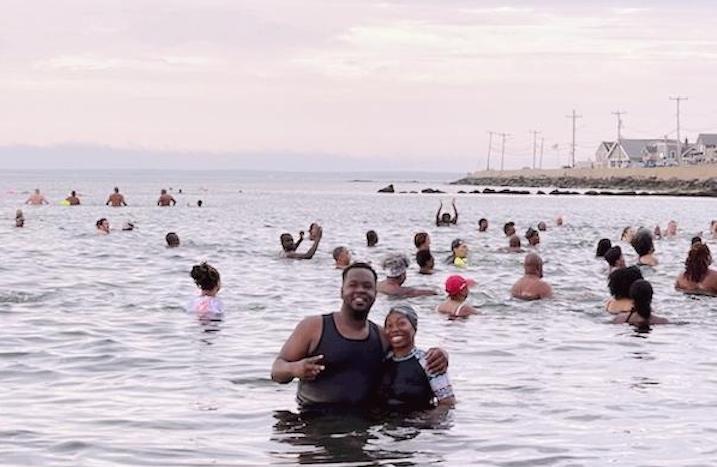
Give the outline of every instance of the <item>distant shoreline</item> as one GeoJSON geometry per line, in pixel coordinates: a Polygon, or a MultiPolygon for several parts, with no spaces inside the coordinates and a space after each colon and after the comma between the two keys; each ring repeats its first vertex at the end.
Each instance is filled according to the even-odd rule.
{"type": "Polygon", "coordinates": [[[672,193],[681,195],[710,196],[717,196],[717,164],[676,167],[617,169],[563,169],[541,170],[481,171],[450,183],[454,185],[470,185],[516,187],[539,187],[574,188],[631,191],[655,191],[667,194],[672,193]]]}

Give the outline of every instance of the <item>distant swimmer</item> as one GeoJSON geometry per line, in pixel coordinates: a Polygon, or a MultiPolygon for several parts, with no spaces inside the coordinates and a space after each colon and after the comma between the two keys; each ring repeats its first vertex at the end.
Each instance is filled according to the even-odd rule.
{"type": "Polygon", "coordinates": [[[443,202],[441,201],[440,205],[436,214],[435,223],[436,221],[436,226],[448,226],[457,224],[458,218],[458,212],[456,207],[455,198],[452,200],[453,216],[447,212],[442,213],[443,207],[443,202]]]}
{"type": "Polygon", "coordinates": [[[429,234],[425,232],[420,232],[415,234],[414,239],[414,244],[418,252],[419,251],[430,251],[431,239],[429,234]]]}
{"type": "Polygon", "coordinates": [[[172,195],[168,194],[166,189],[162,189],[161,192],[160,196],[157,202],[158,207],[159,206],[166,207],[171,205],[172,206],[176,205],[176,201],[172,195]]]}
{"type": "Polygon", "coordinates": [[[310,237],[313,237],[313,244],[306,253],[298,253],[296,250],[296,245],[301,242],[294,243],[293,238],[289,233],[281,234],[280,241],[283,251],[282,253],[285,258],[292,259],[312,259],[318,248],[322,235],[322,229],[318,226],[314,228],[312,225],[312,230],[310,230],[310,237]]]}
{"type": "Polygon", "coordinates": [[[540,243],[540,239],[539,232],[531,227],[529,227],[526,232],[525,237],[527,240],[529,245],[532,246],[536,246],[540,243]]]}
{"type": "Polygon", "coordinates": [[[564,224],[564,217],[562,216],[558,216],[556,219],[556,225],[559,226],[563,226],[564,224]]]}
{"type": "Polygon", "coordinates": [[[180,239],[178,235],[174,232],[170,232],[166,234],[165,239],[168,248],[172,248],[179,247],[180,245],[180,239]]]}
{"type": "Polygon", "coordinates": [[[643,278],[640,268],[636,266],[632,266],[615,270],[609,275],[608,282],[608,287],[612,297],[606,302],[606,311],[613,314],[618,314],[624,312],[629,312],[633,307],[633,301],[630,297],[630,288],[635,281],[643,278]]]}
{"type": "Polygon", "coordinates": [[[652,314],[652,307],[653,289],[650,283],[642,278],[633,283],[630,289],[630,297],[634,303],[633,308],[628,312],[621,313],[615,317],[613,322],[617,324],[629,324],[641,328],[656,324],[667,324],[670,322],[665,318],[656,316],[652,314]]]}
{"type": "Polygon", "coordinates": [[[76,193],[77,192],[73,190],[70,194],[65,200],[65,201],[68,205],[72,206],[81,205],[80,200],[76,193]]]}
{"type": "Polygon", "coordinates": [[[526,300],[534,300],[548,298],[552,298],[552,288],[547,282],[543,280],[543,262],[539,255],[530,252],[525,258],[524,263],[524,276],[517,281],[513,286],[511,290],[511,295],[515,298],[526,300]]]}
{"type": "Polygon", "coordinates": [[[410,305],[397,305],[390,309],[385,319],[384,328],[387,335],[391,350],[384,364],[383,375],[378,393],[381,405],[390,410],[409,411],[432,409],[438,406],[448,408],[453,407],[455,403],[453,389],[447,374],[434,374],[427,369],[426,353],[415,346],[415,336],[417,331],[418,315],[410,305]]]}
{"type": "Polygon", "coordinates": [[[661,229],[659,225],[656,225],[654,230],[653,233],[655,239],[661,239],[663,235],[661,229]]]}
{"type": "Polygon", "coordinates": [[[110,226],[109,221],[105,218],[101,218],[96,221],[96,229],[98,234],[106,235],[110,233],[110,226]]]}
{"type": "Polygon", "coordinates": [[[596,258],[604,258],[606,253],[612,246],[611,240],[606,238],[602,238],[604,239],[600,239],[597,245],[596,252],[596,258]]]}
{"type": "Polygon", "coordinates": [[[116,207],[127,206],[124,196],[119,192],[119,188],[115,187],[113,193],[109,195],[106,205],[111,205],[109,206],[116,207]]]}
{"type": "Polygon", "coordinates": [[[375,247],[378,243],[379,239],[377,234],[374,230],[370,230],[366,232],[367,247],[375,247]]]}
{"type": "Polygon", "coordinates": [[[483,218],[481,218],[478,223],[478,228],[479,232],[486,232],[488,228],[488,223],[487,219],[483,218]]]}
{"type": "Polygon", "coordinates": [[[33,195],[32,193],[26,201],[25,204],[34,205],[39,205],[50,204],[47,200],[44,195],[42,195],[39,189],[35,189],[33,195]]]}
{"type": "Polygon", "coordinates": [[[467,244],[461,239],[454,239],[451,244],[451,254],[446,258],[445,263],[447,264],[451,264],[457,267],[466,267],[468,264],[468,257],[469,249],[467,244]]]}
{"type": "Polygon", "coordinates": [[[24,224],[25,220],[23,212],[21,209],[17,209],[16,211],[15,224],[16,228],[20,228],[24,227],[24,224]]]}
{"type": "Polygon", "coordinates": [[[521,239],[516,235],[512,235],[509,239],[509,243],[508,247],[504,247],[499,250],[510,253],[521,253],[525,252],[521,245],[521,239]]]}
{"type": "Polygon", "coordinates": [[[429,250],[419,250],[416,254],[416,261],[419,267],[419,274],[427,275],[431,275],[434,271],[435,261],[433,256],[429,250]]]}
{"type": "Polygon", "coordinates": [[[317,223],[312,223],[309,228],[308,233],[309,231],[309,240],[312,241],[316,241],[322,234],[322,230],[321,226],[317,223]]]}
{"type": "Polygon", "coordinates": [[[343,246],[338,246],[333,251],[333,257],[335,261],[335,269],[344,269],[350,265],[351,261],[351,253],[347,248],[343,246]]]}
{"type": "Polygon", "coordinates": [[[383,267],[386,271],[387,278],[383,281],[379,281],[377,287],[378,292],[394,297],[414,297],[430,295],[437,295],[436,291],[428,289],[422,289],[402,286],[406,280],[407,276],[406,272],[409,265],[408,258],[402,254],[391,254],[383,262],[383,267]]]}
{"type": "Polygon", "coordinates": [[[616,245],[607,250],[604,257],[609,266],[609,273],[611,273],[618,269],[625,268],[626,265],[622,251],[619,245],[616,245]]]}
{"type": "Polygon", "coordinates": [[[547,225],[544,221],[540,221],[537,225],[537,227],[539,231],[547,231],[547,225]]]}
{"type": "Polygon", "coordinates": [[[289,233],[284,233],[280,235],[280,240],[282,247],[285,252],[291,252],[296,251],[303,241],[305,236],[304,231],[299,231],[299,239],[295,243],[293,236],[289,233]]]}
{"type": "Polygon", "coordinates": [[[516,234],[515,223],[511,221],[505,223],[503,229],[505,236],[509,238],[516,234]]]}
{"type": "Polygon", "coordinates": [[[717,239],[717,220],[712,220],[710,226],[710,231],[713,239],[717,239]]]}
{"type": "Polygon", "coordinates": [[[670,220],[667,225],[666,229],[665,230],[664,237],[670,238],[678,236],[677,235],[677,231],[678,229],[677,222],[673,220],[670,220]]]}
{"type": "Polygon", "coordinates": [[[636,231],[635,227],[629,226],[623,230],[621,236],[621,240],[630,243],[635,235],[636,231]]]}
{"type": "Polygon", "coordinates": [[[200,295],[191,301],[188,307],[188,311],[196,314],[201,319],[221,318],[224,312],[223,304],[217,295],[221,287],[221,281],[219,272],[213,267],[205,262],[193,267],[190,274],[195,283],[200,288],[200,295]]]}
{"type": "Polygon", "coordinates": [[[652,234],[649,230],[640,228],[632,239],[631,244],[639,257],[638,262],[638,266],[648,266],[653,267],[657,265],[658,261],[654,254],[654,244],[652,234]]]}
{"type": "Polygon", "coordinates": [[[448,315],[451,318],[467,317],[474,314],[479,314],[478,310],[468,303],[468,299],[470,292],[470,288],[476,283],[459,275],[453,275],[448,277],[445,283],[445,288],[448,298],[436,308],[437,312],[448,315]]]}
{"type": "Polygon", "coordinates": [[[692,246],[685,262],[685,271],[679,275],[676,281],[675,287],[679,290],[690,293],[700,293],[713,295],[717,295],[717,271],[711,268],[712,260],[710,249],[707,244],[700,243],[692,246]]]}

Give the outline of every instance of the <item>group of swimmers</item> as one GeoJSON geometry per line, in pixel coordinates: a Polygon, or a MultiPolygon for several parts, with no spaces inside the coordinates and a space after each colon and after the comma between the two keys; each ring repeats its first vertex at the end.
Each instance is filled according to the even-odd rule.
{"type": "MultiPolygon", "coordinates": [[[[105,203],[107,206],[118,207],[128,206],[124,196],[120,191],[118,187],[114,187],[113,191],[108,197],[105,203]]],[[[46,198],[37,187],[24,203],[28,205],[43,205],[50,204],[46,198]]],[[[160,195],[157,201],[157,206],[167,207],[176,205],[177,201],[172,195],[168,193],[167,189],[161,188],[160,195]]],[[[72,190],[68,196],[62,200],[60,204],[72,206],[77,206],[81,204],[80,198],[76,191],[72,190]]],[[[198,200],[196,204],[200,208],[203,204],[202,200],[198,200]]],[[[179,192],[181,195],[182,191],[180,188],[179,192]]]]}

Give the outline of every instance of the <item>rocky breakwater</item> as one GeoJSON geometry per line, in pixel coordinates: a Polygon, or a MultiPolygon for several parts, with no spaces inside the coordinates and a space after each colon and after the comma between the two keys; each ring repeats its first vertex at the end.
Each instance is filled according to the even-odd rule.
{"type": "Polygon", "coordinates": [[[659,176],[626,176],[614,175],[606,176],[580,175],[563,174],[552,175],[540,174],[484,175],[469,176],[451,183],[457,185],[475,185],[500,187],[549,187],[561,189],[582,189],[601,190],[587,193],[592,195],[625,194],[642,194],[677,196],[700,196],[717,197],[717,177],[684,178],[659,176]]]}

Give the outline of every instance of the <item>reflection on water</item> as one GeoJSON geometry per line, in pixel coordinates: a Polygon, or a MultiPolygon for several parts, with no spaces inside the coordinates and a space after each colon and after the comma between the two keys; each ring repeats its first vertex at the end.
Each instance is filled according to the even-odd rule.
{"type": "MultiPolygon", "coordinates": [[[[713,465],[716,397],[717,298],[677,294],[673,287],[694,233],[708,228],[715,200],[668,199],[458,195],[459,226],[437,229],[432,221],[440,196],[375,194],[384,183],[355,184],[317,179],[266,181],[229,174],[174,173],[81,175],[51,172],[24,176],[0,173],[0,206],[7,222],[1,223],[0,306],[0,465],[265,465],[270,463],[504,465],[713,465]],[[418,347],[440,346],[450,353],[450,377],[459,402],[453,412],[390,417],[370,415],[316,418],[294,413],[296,384],[278,385],[268,380],[271,364],[283,342],[303,317],[338,310],[340,275],[333,267],[332,248],[346,244],[358,258],[378,265],[388,252],[413,253],[413,235],[421,229],[430,233],[436,258],[446,257],[452,239],[463,238],[472,250],[469,265],[459,272],[479,282],[473,299],[482,314],[454,322],[434,312],[442,296],[411,299],[419,314],[418,347]],[[682,325],[654,326],[647,332],[612,324],[603,307],[607,296],[605,263],[594,258],[596,240],[608,236],[623,247],[629,263],[636,259],[630,246],[618,241],[623,226],[664,224],[673,217],[680,224],[680,237],[655,243],[660,266],[646,273],[653,285],[655,313],[682,325]],[[529,303],[512,300],[507,291],[521,273],[523,256],[499,252],[507,242],[500,227],[511,218],[522,232],[542,219],[549,223],[539,247],[556,299],[529,303]],[[221,271],[225,319],[203,323],[184,311],[196,289],[189,275],[191,266],[205,260],[221,271]],[[304,231],[313,220],[324,225],[324,238],[313,261],[279,260],[279,233],[304,231]],[[26,228],[15,229],[13,215],[26,197],[15,193],[40,187],[51,200],[63,199],[69,186],[83,192],[83,207],[25,207],[26,228]],[[137,230],[100,237],[94,234],[94,221],[106,216],[115,227],[132,220],[137,230]],[[183,187],[177,208],[161,209],[154,206],[160,187],[183,187]],[[114,210],[103,205],[114,185],[120,185],[131,206],[114,210]],[[169,250],[163,245],[166,232],[177,231],[183,246],[169,250]],[[377,230],[381,243],[370,251],[364,244],[366,230],[377,230]],[[489,231],[478,234],[477,219],[489,218],[489,231]],[[553,219],[564,214],[568,225],[556,229],[553,219]],[[205,207],[189,208],[201,196],[205,207]]],[[[412,265],[407,284],[443,290],[444,279],[456,270],[440,264],[434,276],[419,276],[412,265]]],[[[369,317],[380,324],[392,302],[380,296],[369,317]]],[[[458,187],[436,186],[450,193],[458,187]]]]}

